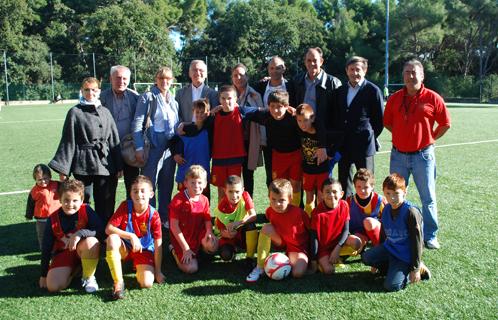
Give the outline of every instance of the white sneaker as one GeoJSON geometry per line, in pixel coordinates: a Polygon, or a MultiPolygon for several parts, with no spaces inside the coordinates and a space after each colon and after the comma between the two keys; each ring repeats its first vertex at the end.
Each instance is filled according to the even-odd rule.
{"type": "Polygon", "coordinates": [[[425,244],[426,248],[431,249],[440,249],[440,244],[437,239],[438,238],[433,238],[425,242],[425,244]]]}
{"type": "Polygon", "coordinates": [[[264,272],[265,271],[261,268],[257,266],[256,266],[246,278],[246,282],[250,282],[250,283],[258,281],[261,276],[264,272]]]}
{"type": "Polygon", "coordinates": [[[98,284],[94,275],[90,277],[85,279],[86,278],[82,278],[82,287],[86,289],[84,290],[88,293],[92,293],[96,292],[99,288],[98,284]]]}

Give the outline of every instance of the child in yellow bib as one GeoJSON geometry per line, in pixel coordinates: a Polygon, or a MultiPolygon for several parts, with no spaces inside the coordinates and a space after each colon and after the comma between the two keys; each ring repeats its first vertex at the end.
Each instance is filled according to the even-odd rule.
{"type": "Polygon", "coordinates": [[[248,192],[244,191],[243,185],[240,176],[232,175],[226,179],[224,191],[225,194],[215,209],[215,231],[219,238],[220,256],[225,261],[231,261],[235,256],[237,249],[246,249],[247,254],[247,258],[254,258],[257,245],[258,232],[255,225],[256,215],[253,202],[248,192]]]}

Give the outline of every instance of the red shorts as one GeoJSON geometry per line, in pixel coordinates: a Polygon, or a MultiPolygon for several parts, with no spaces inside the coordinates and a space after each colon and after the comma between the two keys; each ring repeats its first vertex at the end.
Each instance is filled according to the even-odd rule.
{"type": "Polygon", "coordinates": [[[322,190],[321,189],[322,183],[328,178],[329,174],[328,172],[324,172],[324,173],[315,174],[311,174],[303,173],[303,190],[308,191],[322,190]]]}
{"type": "Polygon", "coordinates": [[[212,184],[218,187],[224,187],[228,176],[233,175],[241,176],[242,169],[242,165],[241,164],[237,164],[235,165],[223,166],[219,166],[213,165],[211,171],[211,184],[212,184]]]}
{"type": "Polygon", "coordinates": [[[295,150],[297,151],[283,153],[273,150],[272,151],[272,180],[279,179],[277,178],[289,179],[297,181],[300,181],[302,177],[302,155],[301,150],[295,150]]]}
{"type": "MultiPolygon", "coordinates": [[[[185,239],[187,242],[191,250],[197,255],[202,247],[202,239],[206,236],[206,231],[204,227],[196,239],[185,239]]],[[[181,261],[183,257],[183,251],[181,247],[172,234],[170,232],[170,241],[173,247],[174,252],[179,262],[180,261],[181,261]]]]}
{"type": "Polygon", "coordinates": [[[151,252],[147,250],[143,250],[142,252],[136,252],[128,251],[128,255],[124,258],[124,261],[127,261],[132,260],[134,268],[135,266],[135,269],[137,265],[149,265],[153,267],[155,266],[154,259],[154,253],[151,252]]]}
{"type": "Polygon", "coordinates": [[[319,246],[318,251],[318,257],[319,259],[325,256],[330,256],[330,255],[338,243],[338,241],[334,241],[334,242],[327,246],[319,246]]]}
{"type": "Polygon", "coordinates": [[[81,264],[81,259],[77,253],[77,250],[71,251],[67,249],[64,250],[56,254],[52,257],[51,262],[49,268],[49,270],[54,268],[65,267],[70,267],[72,270],[81,264]]]}

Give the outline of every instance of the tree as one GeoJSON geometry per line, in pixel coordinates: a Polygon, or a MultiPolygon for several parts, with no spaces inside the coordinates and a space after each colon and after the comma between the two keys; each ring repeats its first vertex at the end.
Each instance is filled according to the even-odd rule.
{"type": "Polygon", "coordinates": [[[208,56],[210,80],[229,81],[229,70],[238,62],[245,63],[251,74],[258,78],[266,73],[266,65],[269,58],[274,55],[280,55],[286,62],[288,69],[288,74],[292,75],[300,69],[299,64],[306,48],[310,46],[324,46],[324,42],[321,24],[313,7],[297,0],[294,6],[284,2],[257,0],[244,1],[238,0],[229,3],[224,16],[216,16],[217,19],[211,19],[206,31],[198,41],[193,42],[185,48],[182,53],[185,60],[197,57],[208,56]]]}

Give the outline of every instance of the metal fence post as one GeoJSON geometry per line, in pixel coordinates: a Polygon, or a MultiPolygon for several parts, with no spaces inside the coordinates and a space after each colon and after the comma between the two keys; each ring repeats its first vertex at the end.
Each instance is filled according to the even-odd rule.
{"type": "Polygon", "coordinates": [[[52,52],[50,52],[50,65],[51,81],[51,85],[52,101],[55,101],[55,97],[54,82],[53,64],[53,59],[52,52]]]}
{"type": "Polygon", "coordinates": [[[6,51],[5,49],[3,53],[4,67],[5,79],[6,95],[6,99],[5,104],[8,105],[9,105],[9,90],[8,79],[7,62],[7,58],[6,51]]]}
{"type": "Polygon", "coordinates": [[[93,63],[93,70],[94,78],[98,78],[96,76],[96,70],[95,57],[95,53],[92,53],[93,63]]]}

